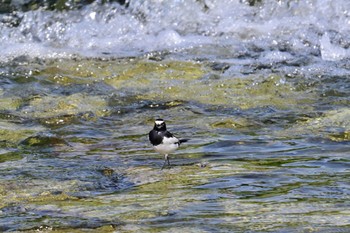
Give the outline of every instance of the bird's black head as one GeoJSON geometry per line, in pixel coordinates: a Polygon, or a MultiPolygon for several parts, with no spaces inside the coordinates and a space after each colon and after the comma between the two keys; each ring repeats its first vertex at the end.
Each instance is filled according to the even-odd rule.
{"type": "Polygon", "coordinates": [[[162,119],[156,119],[155,121],[154,130],[161,131],[165,131],[166,129],[166,125],[164,120],[162,119]]]}

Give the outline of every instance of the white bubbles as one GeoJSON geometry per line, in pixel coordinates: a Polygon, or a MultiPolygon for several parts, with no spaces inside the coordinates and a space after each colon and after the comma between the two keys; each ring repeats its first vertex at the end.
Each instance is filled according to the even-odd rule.
{"type": "Polygon", "coordinates": [[[0,46],[1,52],[0,61],[8,61],[18,56],[39,57],[43,58],[62,57],[76,55],[94,57],[100,57],[104,55],[117,56],[130,56],[160,51],[166,51],[175,52],[187,50],[206,52],[205,48],[214,47],[236,48],[239,43],[243,51],[230,50],[220,55],[220,49],[207,51],[207,57],[227,57],[242,53],[252,56],[257,52],[261,52],[259,58],[275,62],[289,60],[298,53],[306,56],[320,54],[323,60],[340,60],[350,57],[348,49],[350,42],[349,32],[350,2],[342,0],[336,2],[329,0],[301,1],[285,1],[267,0],[254,6],[250,6],[242,1],[221,1],[217,0],[195,1],[180,1],[176,0],[162,1],[146,0],[144,1],[131,1],[127,8],[114,3],[110,4],[104,4],[94,3],[77,10],[65,11],[45,11],[40,9],[35,11],[18,13],[19,26],[13,26],[0,22],[0,46]],[[331,38],[327,34],[330,30],[341,36],[341,43],[331,38]]]}
{"type": "Polygon", "coordinates": [[[336,45],[332,44],[330,40],[329,35],[326,33],[321,37],[320,42],[320,46],[322,59],[328,61],[336,61],[344,59],[350,56],[350,49],[346,49],[336,45]]]}
{"type": "Polygon", "coordinates": [[[290,53],[286,52],[276,51],[268,51],[270,52],[266,52],[263,56],[263,59],[265,59],[271,62],[280,62],[289,60],[293,58],[293,57],[290,53]]]}

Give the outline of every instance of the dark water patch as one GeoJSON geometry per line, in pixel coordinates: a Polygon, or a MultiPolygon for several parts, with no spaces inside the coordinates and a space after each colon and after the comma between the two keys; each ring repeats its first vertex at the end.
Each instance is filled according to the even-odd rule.
{"type": "Polygon", "coordinates": [[[3,110],[5,111],[0,111],[0,120],[1,120],[12,123],[22,124],[26,124],[31,123],[29,119],[27,119],[24,117],[18,116],[15,111],[7,110],[3,110]]]}
{"type": "Polygon", "coordinates": [[[211,66],[211,68],[215,71],[219,71],[223,72],[231,67],[230,66],[228,63],[213,63],[211,66]]]}
{"type": "Polygon", "coordinates": [[[143,104],[142,108],[147,109],[160,110],[164,110],[170,108],[182,106],[186,106],[187,105],[185,101],[177,100],[173,100],[175,101],[164,102],[156,103],[158,102],[150,101],[143,101],[144,106],[143,104]]]}
{"type": "Polygon", "coordinates": [[[260,155],[264,158],[271,156],[294,155],[303,154],[308,151],[312,151],[319,150],[319,147],[311,142],[303,141],[305,140],[282,138],[266,138],[259,136],[255,135],[249,136],[239,134],[234,138],[231,136],[222,137],[222,139],[204,146],[204,151],[207,153],[224,153],[222,154],[228,156],[231,154],[232,158],[241,158],[242,156],[246,156],[250,154],[254,154],[257,159],[260,155]]]}
{"type": "Polygon", "coordinates": [[[258,184],[264,184],[270,182],[275,183],[271,181],[275,179],[279,179],[282,177],[278,177],[274,176],[264,173],[250,173],[252,174],[238,175],[234,177],[225,177],[224,179],[220,178],[216,180],[217,181],[210,184],[208,184],[202,185],[196,188],[204,188],[224,189],[237,187],[242,186],[248,186],[248,188],[253,188],[248,184],[251,182],[255,182],[258,184]]]}
{"type": "Polygon", "coordinates": [[[63,95],[71,95],[77,93],[88,93],[89,95],[106,96],[106,98],[110,95],[114,93],[115,89],[105,83],[98,80],[93,80],[85,78],[81,78],[83,83],[81,85],[79,82],[79,77],[72,77],[70,82],[69,80],[66,85],[60,85],[58,81],[56,81],[57,86],[56,88],[52,90],[52,94],[63,95]]]}
{"type": "Polygon", "coordinates": [[[108,103],[111,108],[112,106],[112,114],[122,114],[131,113],[137,111],[147,111],[147,110],[151,111],[166,110],[172,108],[180,107],[183,106],[183,107],[187,106],[186,102],[181,100],[163,101],[158,101],[160,102],[145,100],[141,100],[136,96],[130,96],[126,98],[122,96],[114,94],[109,98],[108,103]]]}

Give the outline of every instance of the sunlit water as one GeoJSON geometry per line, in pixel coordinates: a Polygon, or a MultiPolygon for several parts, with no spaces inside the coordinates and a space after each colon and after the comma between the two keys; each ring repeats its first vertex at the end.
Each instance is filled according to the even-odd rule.
{"type": "Polygon", "coordinates": [[[349,180],[350,158],[350,86],[349,45],[350,3],[343,1],[264,1],[253,6],[239,1],[131,1],[128,7],[115,4],[91,4],[81,9],[61,12],[40,10],[1,15],[0,62],[0,231],[127,232],[344,232],[350,231],[350,185],[349,180]],[[161,170],[164,158],[152,150],[147,135],[157,117],[163,117],[174,135],[190,139],[171,158],[172,168],[161,170]]]}

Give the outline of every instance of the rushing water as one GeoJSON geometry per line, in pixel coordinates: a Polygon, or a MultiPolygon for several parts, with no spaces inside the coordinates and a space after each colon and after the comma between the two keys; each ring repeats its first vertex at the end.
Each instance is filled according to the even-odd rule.
{"type": "Polygon", "coordinates": [[[246,1],[151,1],[129,1],[127,5],[93,3],[84,7],[67,11],[51,11],[43,9],[0,14],[0,231],[51,232],[350,232],[350,78],[350,2],[343,0],[280,1],[268,0],[249,5],[246,1]],[[172,168],[161,170],[164,158],[152,150],[147,135],[157,117],[164,117],[175,136],[192,139],[171,156],[172,168]]]}

